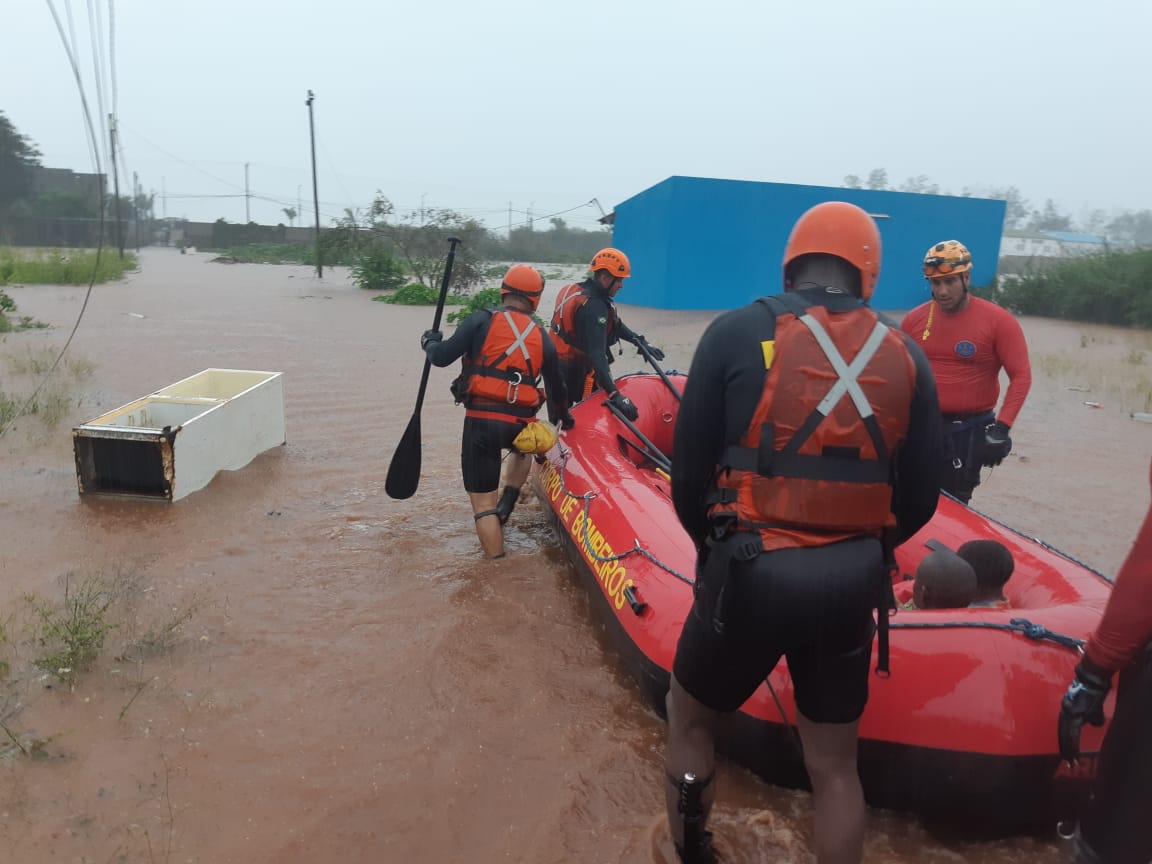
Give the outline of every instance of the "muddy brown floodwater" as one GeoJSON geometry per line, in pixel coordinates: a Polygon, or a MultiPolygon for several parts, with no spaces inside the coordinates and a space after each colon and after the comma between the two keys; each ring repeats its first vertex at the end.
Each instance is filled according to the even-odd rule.
{"type": "MultiPolygon", "coordinates": [[[[16,862],[276,862],[641,862],[662,860],[662,722],[620,670],[535,501],[523,502],[509,525],[510,559],[482,561],[458,473],[460,411],[448,397],[449,370],[434,370],[423,414],[423,476],[415,498],[393,502],[383,491],[388,462],[412,411],[422,363],[417,342],[432,310],[373,303],[337,269],[319,280],[305,267],[211,264],[209,255],[147,249],[139,274],[95,289],[67,357],[93,365],[55,427],[28,417],[0,436],[0,599],[11,671],[3,723],[35,758],[10,745],[0,752],[0,860],[16,862]],[[283,371],[288,442],[177,503],[77,496],[70,427],[208,367],[283,371]],[[36,652],[19,627],[25,593],[59,598],[68,573],[111,575],[134,587],[98,662],[71,690],[20,670],[36,652]],[[178,621],[162,651],[129,651],[130,636],[178,621]]],[[[975,494],[978,507],[1108,572],[1119,566],[1147,506],[1152,427],[1128,418],[1148,394],[1147,334],[1035,319],[1024,321],[1036,365],[1036,386],[1013,433],[1017,449],[975,494]]],[[[733,861],[806,861],[811,847],[809,796],[770,787],[738,767],[722,766],[714,824],[733,861]]],[[[1057,862],[1066,854],[1050,839],[1014,838],[986,844],[934,838],[910,818],[872,811],[866,858],[886,862],[1057,862]]],[[[52,327],[5,336],[0,344],[0,391],[30,392],[32,359],[59,351],[81,308],[83,287],[7,287],[20,311],[52,327]]],[[[666,368],[687,369],[695,342],[712,315],[621,307],[626,322],[667,350],[666,368]]],[[[615,368],[640,368],[629,352],[615,368]]]]}

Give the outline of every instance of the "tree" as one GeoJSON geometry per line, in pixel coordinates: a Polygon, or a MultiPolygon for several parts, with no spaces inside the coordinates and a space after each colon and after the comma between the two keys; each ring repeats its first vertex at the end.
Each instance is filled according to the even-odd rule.
{"type": "Polygon", "coordinates": [[[1067,215],[1060,213],[1052,199],[1047,199],[1043,212],[1035,210],[1032,215],[1032,220],[1029,227],[1033,230],[1040,231],[1069,231],[1072,227],[1071,218],[1067,215]]]}
{"type": "Polygon", "coordinates": [[[292,207],[286,207],[281,209],[282,210],[289,222],[290,226],[294,226],[294,221],[297,215],[296,209],[292,207]]]}
{"type": "Polygon", "coordinates": [[[1022,228],[1032,213],[1031,205],[1023,196],[1018,188],[1014,186],[1003,188],[991,188],[985,197],[1006,201],[1005,227],[1011,229],[1022,228]]]}
{"type": "Polygon", "coordinates": [[[486,226],[474,219],[468,219],[448,208],[423,208],[407,213],[394,223],[387,218],[394,213],[394,207],[385,195],[378,193],[368,211],[369,226],[376,239],[403,261],[409,273],[426,287],[439,288],[447,249],[446,239],[451,236],[461,239],[454,262],[451,286],[456,293],[462,293],[480,282],[484,276],[478,252],[489,238],[486,226]]]}
{"type": "Polygon", "coordinates": [[[1152,211],[1143,210],[1136,212],[1126,212],[1112,220],[1107,227],[1109,237],[1122,245],[1133,247],[1152,247],[1152,211]]]}
{"type": "Polygon", "coordinates": [[[843,177],[842,185],[844,188],[855,189],[862,189],[862,184],[859,175],[850,174],[843,177]]]}
{"type": "Polygon", "coordinates": [[[1,110],[0,112],[0,216],[6,214],[16,202],[30,198],[33,190],[35,171],[40,165],[40,153],[29,138],[19,132],[1,110]]]}
{"type": "Polygon", "coordinates": [[[929,194],[934,195],[939,194],[939,186],[931,182],[926,175],[919,175],[909,178],[899,187],[899,191],[920,194],[929,194]]]}
{"type": "Polygon", "coordinates": [[[873,190],[885,190],[888,186],[888,178],[886,170],[882,168],[878,168],[872,170],[869,174],[867,182],[867,188],[873,190]]]}

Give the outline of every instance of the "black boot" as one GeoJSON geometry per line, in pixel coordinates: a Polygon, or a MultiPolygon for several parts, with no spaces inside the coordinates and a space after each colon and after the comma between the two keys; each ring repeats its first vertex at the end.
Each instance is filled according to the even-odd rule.
{"type": "Polygon", "coordinates": [[[502,525],[507,522],[518,501],[520,493],[520,489],[509,486],[505,486],[500,498],[495,509],[502,525]]]}

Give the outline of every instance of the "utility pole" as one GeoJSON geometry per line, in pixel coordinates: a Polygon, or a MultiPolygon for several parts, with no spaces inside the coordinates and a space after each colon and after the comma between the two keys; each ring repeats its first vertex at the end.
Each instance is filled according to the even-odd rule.
{"type": "Polygon", "coordinates": [[[115,236],[120,258],[124,258],[124,245],[123,226],[121,222],[120,197],[116,159],[117,145],[115,115],[108,114],[111,155],[111,167],[114,184],[114,204],[115,236]]]}
{"type": "Polygon", "coordinates": [[[162,216],[166,221],[167,217],[167,207],[166,184],[166,177],[162,176],[162,188],[161,192],[162,202],[162,216]]]}
{"type": "Polygon", "coordinates": [[[313,91],[308,90],[306,104],[309,110],[309,119],[312,173],[315,216],[315,249],[317,274],[318,278],[322,278],[323,274],[320,240],[320,222],[318,202],[318,188],[316,168],[316,158],[314,128],[313,106],[314,96],[313,91]]]}
{"type": "Polygon", "coordinates": [[[245,201],[246,215],[245,224],[251,223],[250,212],[250,199],[251,197],[249,189],[249,163],[246,162],[244,166],[245,184],[245,201]]]}
{"type": "Polygon", "coordinates": [[[302,200],[301,193],[301,186],[302,185],[298,184],[297,191],[297,214],[301,221],[303,220],[302,200]]]}
{"type": "Polygon", "coordinates": [[[135,232],[135,249],[139,253],[140,245],[140,212],[139,208],[140,202],[140,194],[139,189],[138,174],[134,170],[133,175],[133,208],[135,232]]]}

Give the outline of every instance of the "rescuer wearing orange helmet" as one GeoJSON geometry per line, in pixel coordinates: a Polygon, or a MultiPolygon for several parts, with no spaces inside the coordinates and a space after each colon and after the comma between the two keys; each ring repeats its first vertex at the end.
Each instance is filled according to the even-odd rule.
{"type": "Polygon", "coordinates": [[[1004,308],[969,293],[973,259],[968,249],[956,239],[933,243],[924,256],[923,268],[933,299],[907,313],[900,327],[921,346],[933,368],[944,422],[944,463],[942,489],[967,504],[981,480],[981,468],[999,465],[1012,450],[1010,431],[1031,387],[1031,371],[1026,341],[1017,319],[1004,308]],[[1009,383],[998,413],[1000,369],[1007,371],[1009,383]]]}
{"type": "Polygon", "coordinates": [[[844,202],[824,202],[803,213],[792,230],[784,258],[784,291],[718,317],[703,335],[693,359],[675,429],[670,489],[678,519],[699,550],[694,604],[679,638],[667,700],[666,802],[673,841],[683,862],[707,862],[715,858],[705,823],[713,799],[714,739],[720,715],[737,710],[785,656],[794,687],[799,735],[815,799],[815,852],[819,864],[861,860],[866,810],[856,762],[859,719],[866,705],[876,607],[882,606],[878,667],[886,669],[890,547],[914,534],[932,517],[939,497],[938,447],[940,419],[931,369],[918,347],[868,307],[880,270],[880,234],[874,220],[860,208],[844,202]]]}
{"type": "Polygon", "coordinates": [[[503,527],[514,509],[532,464],[531,454],[545,452],[555,441],[555,430],[534,418],[546,399],[550,421],[571,425],[567,392],[558,366],[556,350],[547,332],[533,319],[546,281],[531,265],[517,264],[508,270],[501,284],[502,308],[475,312],[468,316],[446,342],[438,329],[424,332],[420,343],[431,363],[442,368],[461,358],[463,371],[450,388],[457,402],[466,405],[461,454],[463,481],[471,500],[477,534],[486,557],[497,558],[504,556],[503,527]],[[503,491],[498,498],[502,453],[512,450],[503,491]],[[542,377],[546,393],[539,388],[542,377]]]}
{"type": "Polygon", "coordinates": [[[605,248],[596,253],[589,266],[590,275],[585,281],[565,286],[557,296],[552,322],[552,331],[568,390],[574,402],[587,397],[594,386],[604,390],[615,407],[628,419],[634,421],[638,415],[637,407],[616,388],[609,366],[612,361],[610,348],[620,340],[632,342],[639,350],[642,344],[656,361],[664,360],[664,354],[659,348],[649,345],[643,336],[634,332],[621,321],[613,300],[631,273],[630,261],[624,253],[614,248],[605,248]]]}

